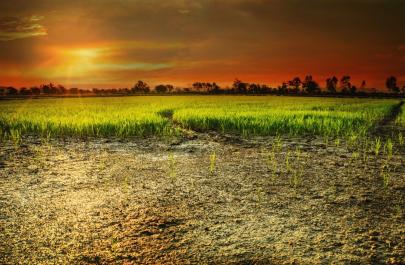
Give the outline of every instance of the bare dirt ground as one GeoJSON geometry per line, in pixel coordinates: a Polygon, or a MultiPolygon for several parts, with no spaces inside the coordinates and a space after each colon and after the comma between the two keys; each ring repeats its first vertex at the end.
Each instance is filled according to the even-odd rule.
{"type": "Polygon", "coordinates": [[[277,139],[272,137],[245,139],[211,133],[201,133],[188,139],[156,139],[152,138],[124,140],[114,139],[54,139],[47,143],[42,143],[34,137],[26,137],[18,148],[9,142],[2,143],[0,150],[0,264],[87,264],[91,263],[110,264],[405,264],[405,147],[394,141],[394,152],[385,168],[386,155],[382,151],[376,156],[371,150],[363,151],[359,140],[352,143],[310,137],[277,139]]]}

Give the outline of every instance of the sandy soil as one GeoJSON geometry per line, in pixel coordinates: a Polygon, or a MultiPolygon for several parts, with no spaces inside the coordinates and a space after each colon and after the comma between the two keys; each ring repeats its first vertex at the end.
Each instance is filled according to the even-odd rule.
{"type": "Polygon", "coordinates": [[[133,139],[122,141],[118,139],[103,140],[55,139],[46,144],[28,136],[18,148],[5,141],[0,148],[0,264],[87,264],[91,263],[116,264],[405,264],[405,148],[394,141],[394,153],[386,169],[389,179],[385,188],[381,168],[386,160],[386,155],[363,150],[359,141],[339,143],[321,138],[284,138],[279,141],[271,137],[246,140],[231,136],[202,133],[185,139],[133,139]]]}

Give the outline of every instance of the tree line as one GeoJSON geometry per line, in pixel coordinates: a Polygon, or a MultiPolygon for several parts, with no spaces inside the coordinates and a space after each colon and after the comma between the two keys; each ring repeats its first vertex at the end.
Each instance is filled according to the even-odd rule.
{"type": "MultiPolygon", "coordinates": [[[[175,87],[169,84],[161,84],[151,87],[145,82],[140,80],[131,88],[107,89],[102,89],[94,88],[89,90],[74,88],[68,89],[61,85],[49,84],[45,84],[38,87],[24,88],[17,89],[13,87],[0,87],[0,96],[28,96],[51,95],[55,96],[62,95],[126,95],[155,93],[160,94],[174,93],[178,94],[185,93],[214,94],[271,94],[286,95],[290,94],[327,95],[346,95],[383,93],[372,88],[368,88],[364,79],[359,87],[353,85],[350,76],[346,75],[340,78],[333,76],[326,79],[324,88],[322,89],[318,82],[313,79],[312,75],[308,75],[303,79],[296,77],[276,87],[271,87],[265,84],[249,83],[236,79],[231,86],[222,88],[214,82],[195,82],[189,87],[175,87]]],[[[399,87],[395,76],[389,76],[386,80],[385,84],[388,91],[393,94],[405,94],[405,86],[399,87]]]]}

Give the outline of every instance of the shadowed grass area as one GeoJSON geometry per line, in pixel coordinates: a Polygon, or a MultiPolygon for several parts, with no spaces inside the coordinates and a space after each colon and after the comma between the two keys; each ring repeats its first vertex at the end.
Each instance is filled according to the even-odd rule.
{"type": "Polygon", "coordinates": [[[1,134],[10,137],[14,135],[35,134],[46,136],[116,136],[121,137],[155,135],[172,135],[176,133],[171,120],[185,127],[196,130],[213,130],[241,134],[245,136],[251,135],[304,134],[325,135],[329,136],[359,134],[364,135],[378,121],[390,113],[393,106],[397,104],[396,100],[356,99],[277,97],[272,96],[260,97],[232,96],[146,96],[144,97],[78,98],[44,99],[36,100],[13,100],[0,102],[0,122],[1,134]]]}
{"type": "Polygon", "coordinates": [[[403,105],[402,106],[400,112],[396,120],[396,123],[405,127],[405,104],[403,105]]]}

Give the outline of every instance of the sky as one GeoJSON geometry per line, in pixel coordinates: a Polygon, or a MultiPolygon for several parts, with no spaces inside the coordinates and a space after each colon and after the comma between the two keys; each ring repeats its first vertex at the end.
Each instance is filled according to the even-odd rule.
{"type": "Polygon", "coordinates": [[[151,84],[168,83],[178,86],[188,86],[196,81],[207,82],[216,82],[225,86],[237,78],[247,82],[263,83],[274,86],[298,76],[310,74],[323,86],[327,77],[332,76],[350,75],[354,84],[359,85],[365,79],[368,87],[384,87],[385,79],[391,75],[396,76],[400,85],[405,85],[405,0],[223,0],[30,0],[0,0],[0,86],[28,87],[51,82],[71,87],[88,88],[111,88],[130,87],[138,80],[143,80],[151,84]]]}

